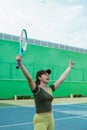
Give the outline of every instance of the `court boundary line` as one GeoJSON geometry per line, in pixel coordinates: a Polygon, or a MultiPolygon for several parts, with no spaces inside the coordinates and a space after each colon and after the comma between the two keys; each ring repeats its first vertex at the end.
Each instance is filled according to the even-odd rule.
{"type": "Polygon", "coordinates": [[[23,125],[33,124],[33,122],[27,122],[25,123],[19,123],[7,125],[1,125],[0,128],[1,128],[4,127],[2,128],[7,127],[13,127],[23,125]]]}
{"type": "Polygon", "coordinates": [[[8,107],[0,107],[0,109],[10,109],[19,107],[23,107],[21,106],[10,106],[8,107]]]}
{"type": "Polygon", "coordinates": [[[63,118],[57,119],[55,119],[55,121],[60,120],[66,120],[75,118],[79,118],[82,119],[87,120],[87,118],[82,117],[85,115],[81,116],[75,116],[63,118]]]}

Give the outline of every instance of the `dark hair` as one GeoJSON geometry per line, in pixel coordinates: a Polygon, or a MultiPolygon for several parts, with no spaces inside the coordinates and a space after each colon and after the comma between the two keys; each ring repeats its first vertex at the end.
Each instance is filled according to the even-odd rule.
{"type": "Polygon", "coordinates": [[[47,70],[41,70],[36,73],[36,85],[37,87],[40,83],[40,79],[39,81],[38,77],[41,77],[41,75],[46,73],[50,74],[51,72],[51,70],[49,69],[47,70]]]}
{"type": "Polygon", "coordinates": [[[38,79],[37,78],[35,84],[36,82],[36,86],[38,86],[40,84],[40,80],[38,79]]]}

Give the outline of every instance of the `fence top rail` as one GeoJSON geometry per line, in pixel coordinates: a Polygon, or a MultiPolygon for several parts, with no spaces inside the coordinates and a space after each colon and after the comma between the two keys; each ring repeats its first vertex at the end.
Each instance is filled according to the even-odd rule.
{"type": "MultiPolygon", "coordinates": [[[[60,49],[64,50],[75,51],[73,52],[87,53],[87,49],[77,47],[73,47],[71,46],[65,45],[58,43],[47,41],[38,40],[38,39],[29,38],[28,41],[29,44],[38,45],[39,46],[43,46],[47,47],[60,49]]],[[[19,42],[19,36],[9,34],[3,33],[0,32],[0,39],[4,40],[8,40],[12,41],[19,42]]]]}

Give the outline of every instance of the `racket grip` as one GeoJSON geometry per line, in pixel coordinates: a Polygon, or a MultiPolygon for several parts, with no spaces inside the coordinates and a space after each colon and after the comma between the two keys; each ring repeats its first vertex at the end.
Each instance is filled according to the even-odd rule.
{"type": "Polygon", "coordinates": [[[20,60],[18,60],[16,65],[16,69],[19,69],[20,64],[20,60]]]}

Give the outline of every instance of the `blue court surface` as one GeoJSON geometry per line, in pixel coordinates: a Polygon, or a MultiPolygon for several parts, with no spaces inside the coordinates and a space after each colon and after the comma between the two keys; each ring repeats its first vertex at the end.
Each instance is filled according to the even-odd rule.
{"type": "MultiPolygon", "coordinates": [[[[87,104],[64,104],[62,105],[53,105],[53,110],[55,121],[55,130],[87,130],[87,104]]],[[[34,106],[4,106],[6,107],[2,106],[4,107],[0,107],[0,130],[31,130],[35,129],[33,127],[33,118],[35,111],[35,110],[34,106]]]]}

